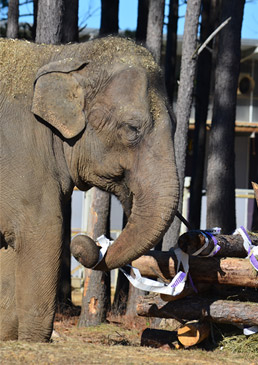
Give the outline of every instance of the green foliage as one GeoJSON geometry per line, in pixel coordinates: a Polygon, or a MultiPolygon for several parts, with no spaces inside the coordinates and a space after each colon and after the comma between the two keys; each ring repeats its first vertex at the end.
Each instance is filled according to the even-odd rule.
{"type": "Polygon", "coordinates": [[[224,350],[228,350],[233,353],[252,353],[256,354],[257,353],[258,345],[258,334],[254,334],[249,336],[246,336],[242,334],[243,335],[239,335],[225,336],[223,339],[220,343],[220,347],[223,347],[224,350]]]}

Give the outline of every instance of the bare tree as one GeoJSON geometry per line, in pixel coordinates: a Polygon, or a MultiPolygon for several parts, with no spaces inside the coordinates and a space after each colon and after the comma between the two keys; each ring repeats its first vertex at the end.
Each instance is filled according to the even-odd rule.
{"type": "Polygon", "coordinates": [[[149,10],[148,17],[147,34],[146,45],[147,47],[153,55],[157,63],[160,63],[161,55],[162,40],[163,30],[164,16],[164,12],[165,0],[149,0],[149,10]]]}
{"type": "Polygon", "coordinates": [[[235,228],[236,223],[235,212],[235,159],[234,154],[235,122],[238,80],[240,61],[240,52],[241,30],[245,0],[235,0],[231,1],[223,0],[221,13],[222,21],[231,16],[231,20],[226,27],[219,34],[218,50],[215,73],[215,83],[213,113],[209,142],[208,170],[207,175],[207,226],[217,226],[221,227],[224,233],[231,233],[235,228]]]}
{"type": "MultiPolygon", "coordinates": [[[[254,182],[258,183],[258,168],[257,170],[258,162],[258,133],[255,133],[250,140],[250,146],[251,154],[250,152],[249,171],[249,176],[250,182],[254,182]]],[[[251,228],[253,232],[258,232],[258,205],[257,194],[256,196],[256,200],[254,199],[253,213],[252,222],[252,226],[251,228]]],[[[252,186],[250,184],[250,188],[254,188],[253,183],[252,186]]]]}
{"type": "Polygon", "coordinates": [[[149,0],[138,0],[138,13],[137,22],[136,35],[136,39],[138,42],[142,42],[144,43],[146,42],[147,30],[148,16],[149,0]]]}
{"type": "Polygon", "coordinates": [[[38,0],[33,0],[33,19],[32,34],[32,38],[35,42],[36,36],[37,22],[38,6],[38,0]]]}
{"type": "Polygon", "coordinates": [[[19,0],[9,0],[8,11],[7,31],[7,37],[10,38],[17,38],[18,36],[18,32],[19,28],[18,24],[19,18],[19,0]]]}
{"type": "MultiPolygon", "coordinates": [[[[86,269],[86,274],[83,299],[81,313],[79,323],[79,327],[98,325],[106,319],[106,315],[110,307],[110,272],[95,271],[90,269],[86,269]]],[[[91,214],[88,223],[88,233],[91,238],[95,240],[103,234],[107,234],[107,223],[110,205],[110,194],[102,191],[97,188],[92,188],[91,193],[91,199],[90,210],[91,214]]]]}
{"type": "Polygon", "coordinates": [[[38,0],[37,28],[36,31],[36,43],[60,44],[62,40],[63,32],[63,20],[64,16],[65,6],[64,0],[51,0],[53,1],[38,0]]]}
{"type": "MultiPolygon", "coordinates": [[[[195,96],[195,124],[193,148],[193,158],[192,175],[190,191],[190,200],[189,221],[191,226],[195,229],[199,229],[200,227],[202,194],[204,174],[206,135],[206,124],[208,111],[211,82],[212,64],[212,55],[213,41],[211,41],[205,49],[200,54],[198,58],[196,83],[195,96]]],[[[219,19],[220,0],[203,0],[202,5],[201,20],[200,42],[203,43],[209,37],[216,27],[219,19]]]]}
{"type": "Polygon", "coordinates": [[[78,19],[79,1],[77,0],[64,0],[64,4],[65,8],[63,19],[63,26],[62,35],[61,39],[62,43],[74,42],[78,42],[79,38],[78,37],[78,19]]]}
{"type": "Polygon", "coordinates": [[[165,71],[165,77],[166,87],[169,99],[171,103],[173,103],[175,87],[176,85],[176,68],[177,46],[177,34],[178,12],[178,0],[170,0],[169,7],[169,12],[167,30],[166,56],[165,71]]]}
{"type": "Polygon", "coordinates": [[[119,0],[101,0],[101,23],[99,33],[100,35],[117,34],[119,29],[118,20],[119,4],[119,0]]]}
{"type": "MultiPolygon", "coordinates": [[[[112,305],[112,313],[116,315],[124,315],[126,312],[128,299],[129,291],[129,282],[128,280],[122,272],[120,269],[118,272],[116,284],[116,288],[112,305]]],[[[123,217],[123,229],[126,225],[128,220],[126,215],[124,212],[123,217]]],[[[125,267],[124,269],[129,272],[131,271],[129,270],[125,267]]]]}
{"type": "MultiPolygon", "coordinates": [[[[182,50],[182,55],[180,75],[180,81],[178,93],[177,108],[177,127],[175,135],[175,148],[176,162],[178,170],[180,189],[179,211],[183,210],[182,209],[183,193],[185,172],[186,156],[188,137],[188,127],[193,97],[193,93],[196,65],[196,58],[193,56],[196,49],[197,41],[197,37],[198,21],[200,13],[201,0],[188,0],[185,21],[182,50]]],[[[168,231],[165,235],[163,241],[163,249],[165,250],[176,244],[178,239],[181,223],[176,216],[168,231]]]]}

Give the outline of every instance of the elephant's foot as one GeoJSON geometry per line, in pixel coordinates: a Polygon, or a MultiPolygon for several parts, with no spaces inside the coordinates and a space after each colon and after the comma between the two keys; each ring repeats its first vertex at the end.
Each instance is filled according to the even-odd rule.
{"type": "Polygon", "coordinates": [[[99,259],[99,255],[100,247],[96,245],[95,241],[94,241],[89,237],[85,235],[78,235],[73,238],[73,239],[70,247],[72,255],[76,258],[76,260],[80,262],[84,267],[89,268],[93,268],[97,263],[99,259]]]}
{"type": "Polygon", "coordinates": [[[18,322],[17,317],[14,311],[6,310],[2,308],[0,308],[0,341],[17,340],[18,338],[18,322]]]}
{"type": "Polygon", "coordinates": [[[23,314],[19,313],[19,323],[18,338],[20,341],[35,342],[49,342],[53,331],[53,314],[45,317],[44,318],[30,315],[24,312],[23,314]]]}

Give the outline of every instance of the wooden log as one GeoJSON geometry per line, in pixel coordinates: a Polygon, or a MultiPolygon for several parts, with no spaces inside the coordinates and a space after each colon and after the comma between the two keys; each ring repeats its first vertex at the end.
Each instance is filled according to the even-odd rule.
{"type": "Polygon", "coordinates": [[[177,334],[178,339],[180,342],[184,347],[188,347],[196,345],[200,343],[209,336],[210,332],[210,324],[206,321],[194,321],[188,323],[182,327],[178,329],[177,334]]]}
{"type": "Polygon", "coordinates": [[[190,321],[198,319],[207,319],[217,323],[240,324],[248,326],[258,325],[258,304],[256,303],[221,300],[214,300],[195,297],[186,298],[172,302],[165,302],[158,296],[147,297],[140,297],[137,306],[137,312],[138,316],[165,318],[179,318],[190,321]]]}
{"type": "Polygon", "coordinates": [[[252,183],[252,184],[256,200],[257,205],[258,207],[258,184],[253,182],[252,183]]]}
{"type": "MultiPolygon", "coordinates": [[[[189,263],[190,267],[189,271],[194,282],[209,283],[215,283],[239,286],[245,286],[254,288],[258,288],[258,274],[247,259],[229,258],[216,258],[218,257],[208,258],[190,257],[189,263]]],[[[165,280],[170,280],[175,276],[176,272],[177,261],[175,257],[171,256],[171,252],[152,251],[147,255],[145,255],[132,262],[132,265],[140,270],[142,276],[153,278],[161,277],[165,280]]]]}
{"type": "MultiPolygon", "coordinates": [[[[216,238],[221,249],[217,252],[216,256],[225,257],[232,257],[245,258],[247,255],[247,253],[243,246],[243,240],[242,235],[239,234],[235,235],[217,235],[216,238]]],[[[178,246],[185,252],[191,255],[201,248],[205,243],[205,239],[204,235],[197,231],[189,231],[180,236],[178,242],[178,246]]],[[[209,237],[209,243],[208,247],[203,250],[198,256],[204,256],[210,254],[214,247],[213,239],[209,237]]],[[[249,234],[252,244],[258,246],[258,235],[253,234],[249,234]]]]}

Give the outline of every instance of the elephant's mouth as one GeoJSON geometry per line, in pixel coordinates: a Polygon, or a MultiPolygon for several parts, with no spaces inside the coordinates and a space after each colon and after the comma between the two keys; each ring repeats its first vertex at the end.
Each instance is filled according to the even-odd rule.
{"type": "Polygon", "coordinates": [[[114,195],[118,198],[118,199],[122,205],[124,212],[127,218],[128,219],[131,213],[131,211],[133,203],[133,198],[134,194],[133,193],[129,188],[125,181],[123,181],[122,185],[122,189],[120,189],[118,193],[114,195]]]}

